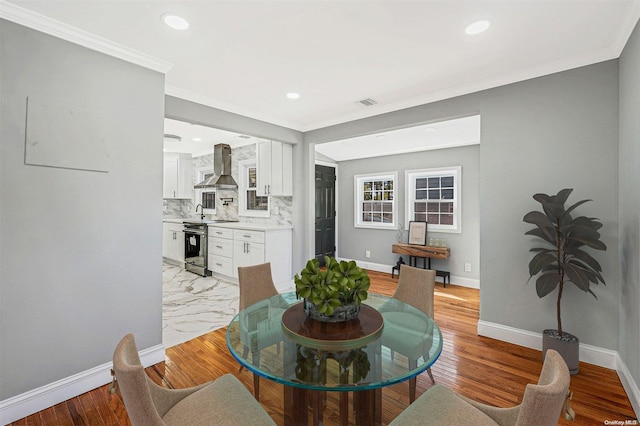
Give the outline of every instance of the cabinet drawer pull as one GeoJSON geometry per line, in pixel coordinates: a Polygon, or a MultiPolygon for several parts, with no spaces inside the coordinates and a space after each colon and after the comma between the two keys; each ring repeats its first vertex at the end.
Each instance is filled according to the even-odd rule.
{"type": "Polygon", "coordinates": [[[249,235],[245,234],[245,235],[242,236],[246,238],[251,238],[251,235],[249,235]]]}
{"type": "Polygon", "coordinates": [[[220,263],[216,263],[217,266],[221,267],[224,266],[220,263]]]}
{"type": "Polygon", "coordinates": [[[216,248],[222,249],[224,247],[217,245],[216,248]]]}

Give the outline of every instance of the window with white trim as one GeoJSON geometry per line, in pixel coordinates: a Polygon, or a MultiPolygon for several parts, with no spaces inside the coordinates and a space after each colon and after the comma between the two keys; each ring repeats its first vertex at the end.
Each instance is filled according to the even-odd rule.
{"type": "Polygon", "coordinates": [[[239,216],[270,217],[269,200],[269,196],[258,196],[256,191],[257,185],[257,169],[255,160],[245,160],[239,162],[239,173],[240,177],[239,188],[239,216]]]}
{"type": "MultiPolygon", "coordinates": [[[[202,204],[202,212],[205,214],[216,214],[216,209],[215,202],[216,192],[215,188],[200,188],[195,190],[195,200],[196,208],[198,204],[202,204]]],[[[196,181],[201,182],[211,177],[214,173],[212,169],[205,167],[196,169],[196,181]]]]}
{"type": "Polygon", "coordinates": [[[397,215],[396,192],[397,172],[369,175],[354,175],[355,195],[355,217],[354,226],[368,228],[396,229],[397,225],[397,215]]]}
{"type": "Polygon", "coordinates": [[[427,221],[429,231],[461,233],[460,195],[461,166],[418,170],[406,170],[407,206],[406,204],[407,221],[427,221]]]}

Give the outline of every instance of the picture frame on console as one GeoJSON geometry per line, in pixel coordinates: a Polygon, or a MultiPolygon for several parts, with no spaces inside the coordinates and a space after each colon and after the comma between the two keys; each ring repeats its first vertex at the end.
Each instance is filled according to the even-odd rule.
{"type": "Polygon", "coordinates": [[[426,245],[427,237],[427,222],[411,221],[409,222],[408,237],[408,244],[419,245],[426,245]]]}

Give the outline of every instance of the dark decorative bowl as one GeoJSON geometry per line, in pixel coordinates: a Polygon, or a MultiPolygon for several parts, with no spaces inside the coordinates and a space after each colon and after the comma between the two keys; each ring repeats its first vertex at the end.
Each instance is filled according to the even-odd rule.
{"type": "Polygon", "coordinates": [[[361,307],[354,302],[334,308],[333,314],[329,316],[323,313],[319,313],[315,304],[311,303],[306,299],[304,299],[304,313],[310,318],[323,322],[328,322],[332,323],[348,321],[357,318],[361,307]]]}

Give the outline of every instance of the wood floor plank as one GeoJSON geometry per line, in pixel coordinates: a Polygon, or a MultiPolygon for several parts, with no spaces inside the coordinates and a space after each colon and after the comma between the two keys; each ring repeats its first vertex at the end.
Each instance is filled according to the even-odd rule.
{"type": "MultiPolygon", "coordinates": [[[[443,352],[432,368],[436,382],[450,387],[455,391],[477,401],[501,407],[510,407],[520,403],[526,384],[537,381],[542,365],[541,352],[476,335],[479,316],[479,290],[447,284],[446,288],[437,282],[435,294],[435,319],[443,334],[443,352]]],[[[240,373],[238,363],[229,352],[226,345],[226,329],[220,329],[179,345],[167,349],[165,361],[147,368],[146,372],[155,383],[168,388],[184,388],[207,382],[228,373],[233,374],[252,392],[253,388],[253,374],[245,369],[240,373]]],[[[632,408],[615,371],[580,362],[580,373],[571,377],[571,389],[575,392],[572,405],[577,414],[575,423],[560,419],[559,424],[568,426],[603,425],[605,420],[635,420],[632,408]]],[[[50,425],[99,424],[129,426],[130,422],[119,393],[109,394],[106,385],[90,392],[13,423],[10,425],[50,425]]],[[[382,389],[382,424],[389,424],[408,404],[408,383],[402,383],[382,389]]],[[[278,425],[284,425],[283,401],[284,386],[261,378],[260,385],[260,403],[278,425]]],[[[397,285],[397,277],[392,279],[389,273],[369,271],[372,292],[391,296],[397,285]]],[[[325,426],[339,425],[339,395],[329,391],[323,416],[325,426]]],[[[433,385],[426,373],[417,377],[417,395],[421,394],[433,385]]],[[[349,424],[353,425],[355,416],[350,412],[349,424]]]]}
{"type": "Polygon", "coordinates": [[[73,420],[71,414],[68,409],[66,401],[55,405],[54,408],[56,415],[57,421],[57,425],[61,425],[64,426],[69,425],[73,425],[73,420]]]}

